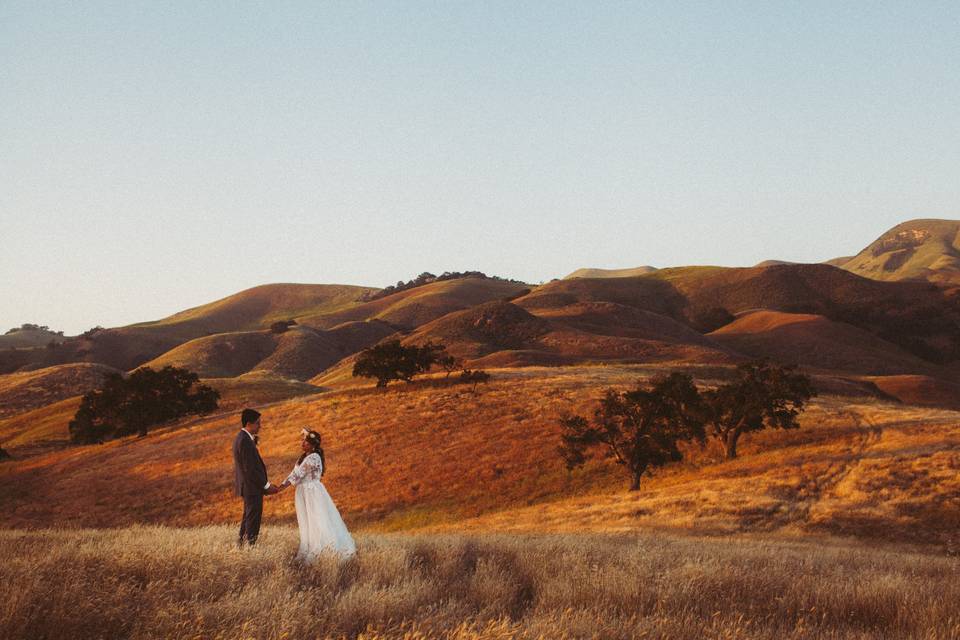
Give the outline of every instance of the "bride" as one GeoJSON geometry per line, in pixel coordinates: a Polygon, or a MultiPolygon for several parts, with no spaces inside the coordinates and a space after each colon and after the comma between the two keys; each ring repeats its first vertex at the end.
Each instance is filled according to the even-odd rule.
{"type": "Polygon", "coordinates": [[[353,556],[357,550],[355,544],[331,498],[321,481],[325,468],[320,434],[314,431],[303,429],[302,453],[293,470],[279,488],[281,491],[292,485],[296,485],[295,504],[300,536],[300,542],[297,558],[304,561],[313,561],[321,551],[332,551],[344,557],[353,556]]]}

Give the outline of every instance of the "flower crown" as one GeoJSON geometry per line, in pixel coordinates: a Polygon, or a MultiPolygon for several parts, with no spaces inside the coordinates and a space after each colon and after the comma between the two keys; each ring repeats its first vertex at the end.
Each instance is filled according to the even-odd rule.
{"type": "Polygon", "coordinates": [[[304,439],[312,443],[318,443],[320,438],[318,433],[313,432],[306,429],[301,429],[304,439]]]}

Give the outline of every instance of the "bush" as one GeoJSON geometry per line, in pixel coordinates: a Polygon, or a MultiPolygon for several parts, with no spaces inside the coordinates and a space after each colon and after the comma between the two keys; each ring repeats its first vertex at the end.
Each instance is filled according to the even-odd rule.
{"type": "Polygon", "coordinates": [[[191,414],[208,414],[218,407],[219,393],[210,387],[199,383],[198,375],[185,369],[168,366],[159,371],[148,368],[138,369],[125,379],[120,373],[108,375],[101,388],[85,394],[69,428],[71,439],[77,443],[88,444],[135,433],[145,436],[149,427],[191,414]]]}

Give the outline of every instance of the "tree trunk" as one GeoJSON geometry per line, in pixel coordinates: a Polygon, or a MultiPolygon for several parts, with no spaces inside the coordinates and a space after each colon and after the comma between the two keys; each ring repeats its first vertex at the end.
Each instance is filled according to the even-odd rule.
{"type": "Polygon", "coordinates": [[[629,490],[632,491],[638,491],[640,487],[640,483],[643,472],[641,471],[633,470],[631,473],[631,484],[629,490]]]}
{"type": "Polygon", "coordinates": [[[724,451],[726,459],[731,460],[737,458],[737,445],[741,432],[739,429],[734,429],[726,433],[722,441],[724,451]]]}

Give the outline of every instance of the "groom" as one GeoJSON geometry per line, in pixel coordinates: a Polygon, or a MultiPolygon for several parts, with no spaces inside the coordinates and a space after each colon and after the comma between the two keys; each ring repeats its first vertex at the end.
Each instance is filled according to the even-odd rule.
{"type": "Polygon", "coordinates": [[[235,484],[237,495],[242,497],[244,506],[238,544],[242,547],[245,542],[252,546],[256,543],[260,528],[263,506],[263,496],[277,493],[278,489],[268,482],[266,468],[257,448],[257,435],[261,427],[261,414],[252,409],[246,408],[241,413],[241,429],[233,442],[233,453],[235,473],[235,484]]]}

